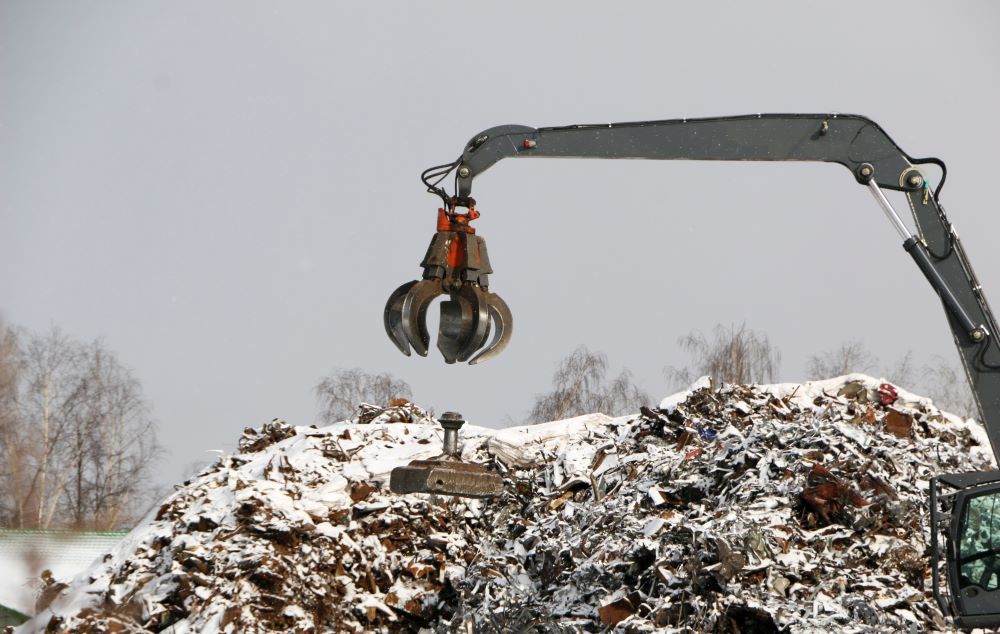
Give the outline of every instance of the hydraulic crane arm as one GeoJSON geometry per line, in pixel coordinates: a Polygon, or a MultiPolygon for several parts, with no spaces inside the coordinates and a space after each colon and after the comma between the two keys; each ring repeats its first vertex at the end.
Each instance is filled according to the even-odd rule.
{"type": "MultiPolygon", "coordinates": [[[[426,356],[429,338],[424,321],[427,307],[435,295],[448,294],[451,300],[442,303],[438,346],[447,361],[480,362],[501,352],[511,336],[512,317],[505,303],[487,288],[491,270],[484,239],[468,224],[479,215],[471,196],[473,179],[502,159],[535,157],[757,161],[814,161],[838,163],[850,170],[857,182],[867,186],[902,239],[903,246],[940,297],[995,457],[1000,464],[1000,330],[954,229],[938,201],[946,170],[938,159],[914,159],[905,154],[874,121],[857,115],[770,114],[540,128],[512,125],[493,127],[473,137],[456,161],[428,169],[421,176],[429,191],[442,198],[437,230],[422,264],[425,279],[404,284],[390,296],[383,315],[387,334],[405,355],[412,349],[426,356]],[[912,235],[882,190],[903,191],[916,224],[917,235],[912,235]],[[933,163],[942,169],[941,183],[933,191],[916,165],[933,163]],[[451,196],[437,184],[455,171],[455,196],[451,196]],[[457,207],[468,207],[468,214],[457,214],[457,207]],[[492,342],[486,345],[491,329],[495,332],[492,342]]],[[[930,480],[933,591],[941,606],[962,627],[1000,627],[1000,509],[1000,471],[941,475],[930,480]],[[940,587],[940,533],[944,533],[947,594],[940,587]],[[955,491],[942,494],[945,486],[955,491]]]]}
{"type": "Polygon", "coordinates": [[[937,199],[947,171],[939,159],[912,159],[874,121],[859,115],[809,114],[764,114],[726,117],[535,128],[510,124],[491,128],[471,138],[456,165],[456,205],[470,206],[473,179],[504,158],[573,158],[756,161],[809,161],[838,163],[850,170],[857,182],[868,186],[903,240],[903,245],[944,302],[946,313],[995,455],[1000,464],[1000,350],[996,338],[1000,331],[957,236],[937,199]],[[904,191],[919,231],[912,236],[881,190],[904,191]],[[930,163],[942,168],[942,181],[934,192],[916,166],[930,163]]]}
{"type": "Polygon", "coordinates": [[[880,187],[897,190],[915,187],[900,182],[899,176],[908,172],[916,161],[907,156],[875,122],[857,115],[763,114],[713,118],[686,119],[539,128],[511,125],[494,127],[474,136],[466,146],[458,164],[457,189],[459,205],[470,196],[473,179],[503,158],[545,157],[623,159],[758,161],[814,161],[839,163],[856,173],[865,162],[873,167],[876,182],[880,187]]]}

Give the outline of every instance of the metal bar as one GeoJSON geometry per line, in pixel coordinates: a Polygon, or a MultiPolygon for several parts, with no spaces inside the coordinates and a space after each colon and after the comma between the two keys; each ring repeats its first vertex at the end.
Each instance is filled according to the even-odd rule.
{"type": "Polygon", "coordinates": [[[457,448],[458,430],[446,428],[444,431],[443,448],[443,453],[450,456],[457,456],[457,448]]]}
{"type": "Polygon", "coordinates": [[[940,519],[938,513],[938,478],[931,478],[929,490],[930,506],[931,550],[931,565],[932,587],[933,594],[944,616],[950,616],[952,612],[951,607],[940,591],[940,583],[939,579],[940,569],[940,557],[938,536],[940,519]]]}
{"type": "Polygon", "coordinates": [[[906,226],[901,219],[878,185],[873,177],[867,183],[869,189],[880,205],[890,222],[897,231],[904,242],[913,237],[906,226]]]}

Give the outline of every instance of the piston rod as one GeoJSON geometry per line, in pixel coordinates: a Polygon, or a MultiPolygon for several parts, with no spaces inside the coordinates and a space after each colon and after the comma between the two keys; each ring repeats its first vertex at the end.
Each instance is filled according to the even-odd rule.
{"type": "Polygon", "coordinates": [[[909,253],[928,281],[939,295],[947,308],[961,324],[972,341],[978,342],[984,340],[988,332],[983,325],[977,325],[972,319],[934,265],[926,249],[917,237],[911,234],[874,179],[869,172],[866,184],[880,205],[891,223],[903,239],[903,248],[909,253]]]}
{"type": "Polygon", "coordinates": [[[870,178],[867,182],[868,187],[885,213],[890,222],[898,232],[904,243],[914,236],[912,235],[882,191],[874,178],[870,178]]]}

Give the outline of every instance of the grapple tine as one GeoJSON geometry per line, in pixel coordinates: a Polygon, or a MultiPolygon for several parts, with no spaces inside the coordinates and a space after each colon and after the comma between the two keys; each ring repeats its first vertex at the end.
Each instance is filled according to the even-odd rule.
{"type": "Polygon", "coordinates": [[[483,330],[482,335],[478,340],[470,343],[469,349],[468,353],[458,358],[458,361],[462,362],[466,361],[486,344],[492,331],[491,322],[489,318],[489,310],[487,305],[486,310],[487,313],[485,321],[486,326],[483,330]]]}
{"type": "Polygon", "coordinates": [[[473,355],[483,344],[490,327],[490,317],[487,302],[486,293],[477,286],[465,285],[456,293],[469,304],[468,326],[467,339],[463,341],[457,357],[457,361],[463,362],[473,355]]]}
{"type": "Polygon", "coordinates": [[[484,331],[488,328],[489,322],[488,310],[473,287],[467,285],[451,293],[451,300],[441,303],[438,341],[437,346],[448,364],[465,360],[480,347],[484,331]]]}
{"type": "Polygon", "coordinates": [[[447,363],[452,364],[456,361],[463,342],[468,338],[468,324],[464,316],[469,312],[464,304],[464,300],[453,297],[451,301],[443,301],[440,305],[440,317],[437,347],[447,363]]]}
{"type": "Polygon", "coordinates": [[[430,340],[426,322],[426,313],[431,301],[439,295],[448,294],[449,298],[441,303],[437,346],[448,364],[467,361],[472,365],[485,360],[503,350],[510,338],[512,321],[509,308],[499,297],[489,291],[489,276],[492,272],[485,241],[468,223],[480,216],[469,198],[468,214],[458,214],[454,207],[466,205],[451,201],[449,209],[439,208],[437,228],[421,265],[424,271],[422,280],[404,284],[390,296],[384,311],[385,330],[394,344],[408,357],[411,349],[421,356],[427,356],[430,340]]]}
{"type": "Polygon", "coordinates": [[[391,294],[384,309],[384,324],[386,332],[391,340],[404,355],[410,356],[410,345],[403,327],[402,308],[406,294],[418,282],[415,280],[404,284],[391,294]]]}
{"type": "Polygon", "coordinates": [[[509,307],[497,294],[490,292],[485,294],[491,321],[494,326],[494,335],[492,340],[486,348],[470,360],[468,364],[473,365],[486,360],[502,352],[508,343],[512,333],[512,316],[509,307]]]}
{"type": "Polygon", "coordinates": [[[435,279],[425,279],[418,282],[407,292],[403,301],[401,318],[403,332],[415,351],[421,356],[427,356],[430,339],[426,324],[426,312],[431,301],[443,292],[441,280],[435,279]]]}

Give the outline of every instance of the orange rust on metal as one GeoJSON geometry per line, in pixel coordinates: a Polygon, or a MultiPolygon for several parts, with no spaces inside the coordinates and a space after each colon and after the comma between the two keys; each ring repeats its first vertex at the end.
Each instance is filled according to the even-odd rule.
{"type": "Polygon", "coordinates": [[[460,214],[448,212],[444,208],[439,208],[436,228],[438,232],[455,232],[473,234],[475,233],[475,228],[471,227],[470,222],[480,217],[480,213],[474,209],[470,209],[467,214],[460,214]]]}
{"type": "Polygon", "coordinates": [[[910,438],[912,434],[913,418],[909,415],[891,408],[883,419],[885,430],[901,438],[910,438]]]}
{"type": "Polygon", "coordinates": [[[640,600],[634,593],[602,606],[598,608],[598,615],[601,622],[605,627],[612,628],[636,612],[636,607],[640,600]]]}
{"type": "Polygon", "coordinates": [[[443,208],[439,208],[438,211],[437,226],[436,228],[438,232],[445,232],[451,230],[451,224],[447,212],[443,208]]]}
{"type": "Polygon", "coordinates": [[[448,257],[448,266],[454,269],[465,266],[465,237],[456,234],[450,243],[448,257]]]}

